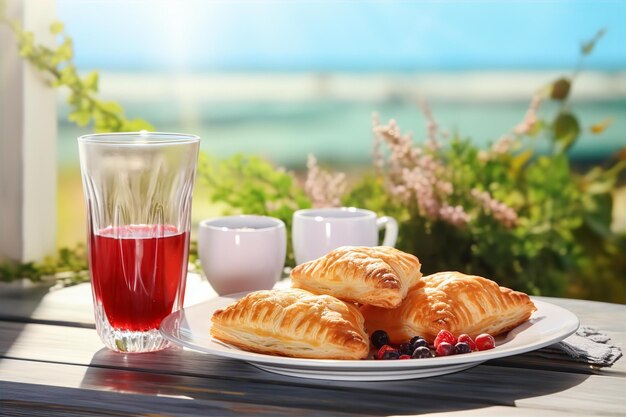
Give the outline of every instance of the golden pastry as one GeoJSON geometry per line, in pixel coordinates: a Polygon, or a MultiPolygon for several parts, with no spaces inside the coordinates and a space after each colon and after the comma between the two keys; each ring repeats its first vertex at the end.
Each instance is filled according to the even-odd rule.
{"type": "Polygon", "coordinates": [[[369,340],[364,328],[364,319],[358,308],[326,295],[316,295],[300,289],[257,291],[249,294],[223,309],[217,310],[212,317],[211,335],[217,339],[245,350],[262,353],[303,358],[328,359],[362,359],[367,356],[369,349],[369,340]]]}
{"type": "Polygon", "coordinates": [[[469,334],[472,338],[482,333],[488,333],[494,336],[509,330],[526,321],[536,308],[528,295],[500,286],[493,281],[477,276],[466,275],[459,272],[442,272],[422,277],[420,285],[411,290],[401,305],[395,309],[384,309],[371,306],[364,306],[360,309],[364,315],[369,332],[381,329],[387,332],[392,343],[403,342],[419,334],[432,343],[438,332],[443,329],[448,330],[457,336],[462,333],[469,334]]]}
{"type": "Polygon", "coordinates": [[[291,271],[292,287],[301,288],[319,294],[328,294],[343,300],[363,304],[369,304],[385,308],[392,308],[398,306],[406,295],[409,289],[418,283],[421,276],[421,264],[416,257],[393,248],[384,246],[368,247],[342,246],[315,260],[299,265],[291,271]]]}

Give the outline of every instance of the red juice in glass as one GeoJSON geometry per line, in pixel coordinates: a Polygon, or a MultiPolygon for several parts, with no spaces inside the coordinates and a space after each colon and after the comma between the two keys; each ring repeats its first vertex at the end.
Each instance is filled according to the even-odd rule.
{"type": "Polygon", "coordinates": [[[173,311],[182,307],[187,269],[189,232],[178,232],[177,227],[165,225],[130,225],[118,227],[108,227],[90,236],[90,261],[95,304],[101,309],[111,327],[121,330],[140,331],[147,331],[158,328],[162,319],[173,311]]]}
{"type": "Polygon", "coordinates": [[[159,331],[160,323],[167,315],[182,308],[186,279],[191,222],[191,204],[199,147],[199,137],[192,135],[141,131],[125,133],[107,133],[87,135],[78,138],[80,162],[87,212],[88,248],[96,330],[105,346],[116,352],[150,352],[167,348],[168,342],[159,331]]]}

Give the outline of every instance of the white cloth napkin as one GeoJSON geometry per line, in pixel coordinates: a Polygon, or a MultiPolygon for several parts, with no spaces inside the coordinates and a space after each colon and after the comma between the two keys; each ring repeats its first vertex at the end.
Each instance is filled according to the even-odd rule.
{"type": "Polygon", "coordinates": [[[592,365],[602,367],[612,366],[622,355],[621,348],[610,344],[610,339],[606,334],[591,326],[580,326],[576,333],[560,342],[536,351],[536,355],[557,359],[567,359],[592,365]]]}

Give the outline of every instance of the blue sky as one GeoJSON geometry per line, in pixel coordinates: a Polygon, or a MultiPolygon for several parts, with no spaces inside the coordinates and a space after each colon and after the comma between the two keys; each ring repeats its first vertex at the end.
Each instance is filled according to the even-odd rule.
{"type": "Polygon", "coordinates": [[[626,70],[626,0],[552,1],[272,1],[128,0],[57,0],[57,13],[75,42],[76,61],[80,69],[179,71],[436,71],[462,70],[557,69],[574,67],[577,60],[580,42],[591,37],[601,26],[609,30],[586,64],[587,69],[626,70]]]}

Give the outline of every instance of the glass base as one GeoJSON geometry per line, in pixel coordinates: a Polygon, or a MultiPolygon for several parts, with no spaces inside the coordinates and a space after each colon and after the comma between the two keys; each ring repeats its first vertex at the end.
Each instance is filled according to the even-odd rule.
{"type": "Polygon", "coordinates": [[[113,328],[108,321],[101,304],[96,303],[95,308],[95,313],[96,329],[102,341],[106,347],[116,352],[129,353],[141,353],[157,351],[164,349],[169,346],[169,342],[161,335],[158,329],[153,329],[146,331],[135,331],[113,328]]]}

